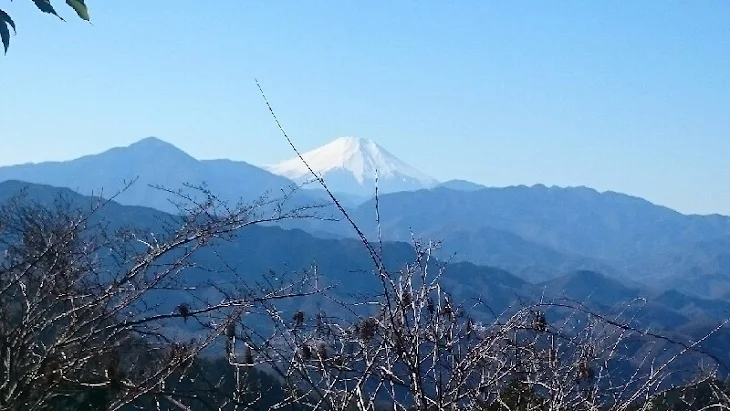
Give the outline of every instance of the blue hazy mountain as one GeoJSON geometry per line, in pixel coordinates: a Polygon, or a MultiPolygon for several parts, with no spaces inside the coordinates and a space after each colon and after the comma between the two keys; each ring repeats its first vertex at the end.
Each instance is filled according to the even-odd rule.
{"type": "Polygon", "coordinates": [[[465,180],[458,179],[454,179],[438,184],[436,187],[446,188],[454,190],[467,191],[475,191],[487,188],[486,186],[475,183],[465,180]]]}
{"type": "MultiPolygon", "coordinates": [[[[460,180],[452,180],[430,189],[383,194],[379,197],[380,227],[384,240],[411,242],[412,236],[443,241],[443,255],[453,255],[454,261],[464,261],[501,268],[533,282],[543,281],[579,270],[597,271],[626,282],[638,282],[664,289],[676,288],[701,297],[730,297],[730,268],[727,241],[730,236],[730,218],[718,215],[703,216],[683,214],[640,198],[613,192],[601,192],[585,187],[547,187],[543,185],[491,188],[460,180]]],[[[0,181],[13,179],[70,188],[84,194],[98,193],[101,188],[107,196],[137,176],[140,180],[115,200],[123,204],[146,206],[169,212],[175,209],[169,202],[170,194],[148,186],[154,184],[177,190],[186,183],[199,184],[205,182],[211,191],[226,201],[251,201],[268,192],[276,196],[293,181],[244,162],[225,160],[197,160],[168,143],[155,138],[147,138],[131,145],[68,161],[0,167],[0,181]]],[[[353,218],[371,239],[377,238],[375,201],[361,196],[337,194],[353,218]]],[[[299,228],[319,237],[332,239],[352,237],[356,234],[345,222],[309,221],[283,223],[284,228],[299,228]]],[[[295,204],[312,204],[327,200],[325,193],[317,188],[298,191],[295,204]]]]}
{"type": "Polygon", "coordinates": [[[674,247],[659,253],[648,255],[629,266],[629,271],[648,273],[643,282],[665,289],[678,289],[686,293],[709,298],[715,298],[730,299],[730,235],[719,238],[701,241],[687,247],[674,247]]]}
{"type": "MultiPolygon", "coordinates": [[[[643,306],[642,322],[661,328],[689,326],[693,319],[709,323],[730,315],[730,303],[723,300],[701,299],[676,291],[662,293],[640,286],[627,286],[618,280],[594,271],[579,270],[536,284],[531,284],[505,270],[466,262],[447,263],[442,279],[443,287],[459,301],[481,299],[495,312],[500,312],[519,301],[535,301],[541,298],[567,298],[608,311],[621,308],[640,297],[645,297],[650,302],[643,306]]],[[[353,294],[375,292],[379,287],[377,277],[371,274],[374,267],[367,252],[358,240],[347,238],[318,238],[302,230],[268,226],[250,226],[243,230],[232,240],[217,244],[215,254],[205,251],[198,253],[195,258],[207,270],[191,271],[187,276],[194,281],[206,282],[213,272],[217,281],[227,281],[227,269],[215,266],[224,261],[251,280],[272,270],[279,273],[300,272],[316,263],[318,273],[324,282],[335,285],[337,294],[345,298],[353,294]]],[[[111,202],[98,212],[97,217],[109,222],[111,227],[131,227],[162,233],[162,221],[173,221],[176,217],[148,207],[128,206],[111,202]]],[[[0,182],[0,205],[23,190],[26,198],[50,206],[60,194],[77,206],[89,205],[93,200],[67,189],[16,181],[0,182]]],[[[412,262],[416,252],[409,243],[388,241],[382,246],[386,265],[391,270],[397,270],[412,262]]],[[[437,253],[436,257],[442,260],[448,259],[448,254],[437,253]]]]}
{"type": "MultiPolygon", "coordinates": [[[[593,270],[638,281],[668,269],[667,265],[681,257],[668,258],[668,253],[706,253],[710,259],[722,252],[722,246],[709,246],[730,236],[730,217],[716,215],[685,215],[665,207],[653,204],[643,199],[614,192],[601,192],[585,187],[564,188],[535,185],[465,191],[440,187],[429,190],[386,194],[379,197],[380,227],[383,239],[409,241],[412,235],[422,238],[444,240],[444,247],[458,259],[502,267],[533,280],[540,280],[561,275],[573,270],[593,270]]],[[[371,239],[376,237],[375,200],[370,200],[349,211],[371,239]]],[[[342,224],[316,223],[316,230],[352,235],[352,230],[342,224]]],[[[697,273],[713,274],[698,267],[697,273]]]]}
{"type": "MultiPolygon", "coordinates": [[[[402,226],[410,226],[417,232],[427,232],[436,227],[454,227],[460,229],[473,229],[487,227],[512,233],[528,241],[550,247],[556,250],[601,259],[635,259],[647,254],[665,250],[670,247],[693,244],[730,235],[730,218],[716,215],[708,216],[685,215],[665,207],[656,205],[640,198],[613,192],[601,192],[585,187],[565,188],[536,185],[531,187],[519,186],[500,188],[488,188],[476,191],[453,190],[444,188],[387,194],[380,197],[381,225],[385,232],[391,229],[396,233],[402,226]]],[[[359,206],[354,214],[365,223],[375,206],[372,200],[359,206]]]]}
{"type": "MultiPolygon", "coordinates": [[[[470,315],[477,321],[491,321],[523,304],[539,301],[570,301],[609,318],[620,318],[621,324],[629,320],[632,326],[664,335],[668,339],[630,339],[626,341],[627,358],[641,358],[645,354],[661,359],[682,348],[670,341],[697,341],[715,328],[720,321],[730,315],[730,304],[724,300],[700,299],[675,291],[661,293],[645,288],[628,286],[617,280],[593,271],[577,271],[537,284],[531,284],[504,270],[466,262],[448,263],[441,274],[442,289],[450,294],[453,301],[471,306],[470,315]]],[[[192,294],[167,290],[149,294],[144,301],[161,313],[172,312],[179,303],[205,304],[209,281],[225,284],[241,276],[250,284],[272,275],[278,278],[316,266],[320,285],[335,287],[328,292],[331,298],[315,297],[282,302],[277,309],[291,313],[301,309],[308,313],[325,312],[330,316],[347,317],[350,313],[334,300],[355,301],[359,295],[377,293],[379,283],[368,254],[358,240],[347,238],[322,239],[300,230],[286,230],[280,227],[249,226],[231,240],[215,243],[215,252],[207,248],[192,256],[195,266],[183,273],[179,283],[195,290],[192,294]]],[[[112,227],[129,227],[162,234],[161,221],[173,221],[176,217],[151,208],[110,203],[99,211],[97,218],[103,218],[112,227]]],[[[50,205],[58,195],[63,195],[75,205],[82,206],[93,201],[70,190],[15,181],[0,183],[0,204],[23,189],[28,199],[50,205]]],[[[416,251],[406,242],[385,242],[382,249],[387,269],[394,271],[413,261],[416,251]]],[[[730,362],[730,331],[721,329],[697,347],[725,362],[730,362]]],[[[548,323],[560,327],[571,313],[556,308],[548,312],[548,323]]],[[[190,325],[178,321],[167,325],[174,328],[180,338],[189,338],[197,331],[190,325]]],[[[691,366],[698,360],[690,355],[679,362],[678,367],[691,366]]],[[[620,369],[632,370],[634,365],[630,361],[620,369]]],[[[449,258],[437,253],[436,258],[449,258]]]]}
{"type": "MultiPolygon", "coordinates": [[[[99,194],[102,190],[106,197],[124,187],[125,183],[138,178],[135,184],[115,199],[122,204],[146,206],[172,212],[175,208],[170,202],[170,194],[149,186],[154,185],[173,190],[181,189],[186,184],[198,185],[205,183],[209,189],[223,200],[234,202],[240,199],[251,201],[269,192],[276,196],[292,185],[292,181],[242,161],[220,160],[198,160],[172,145],[151,136],[126,147],[117,147],[98,154],[84,156],[70,161],[34,163],[0,167],[0,181],[17,180],[69,188],[83,194],[99,194]]],[[[322,196],[301,192],[297,194],[302,201],[311,200],[322,196]]]]}

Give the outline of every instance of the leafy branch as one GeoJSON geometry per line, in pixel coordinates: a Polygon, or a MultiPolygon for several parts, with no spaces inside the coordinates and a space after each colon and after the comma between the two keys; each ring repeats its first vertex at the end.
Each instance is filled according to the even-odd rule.
{"type": "MultiPolygon", "coordinates": [[[[10,29],[12,29],[14,34],[17,34],[15,23],[8,13],[1,9],[0,10],[0,39],[2,42],[5,55],[9,47],[10,39],[10,29]]],[[[85,3],[85,0],[66,0],[66,4],[73,9],[80,18],[86,21],[90,20],[88,9],[85,3]]],[[[35,6],[42,12],[54,15],[63,21],[66,21],[57,13],[50,0],[32,0],[35,6]]]]}

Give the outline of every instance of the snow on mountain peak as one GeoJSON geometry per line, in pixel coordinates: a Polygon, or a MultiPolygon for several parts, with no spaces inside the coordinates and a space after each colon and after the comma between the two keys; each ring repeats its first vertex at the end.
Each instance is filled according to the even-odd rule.
{"type": "MultiPolygon", "coordinates": [[[[323,176],[326,181],[336,179],[340,190],[349,192],[360,191],[351,185],[355,184],[367,190],[373,189],[364,186],[375,180],[376,169],[380,181],[391,189],[385,191],[399,191],[405,189],[413,189],[430,187],[438,182],[403,162],[370,139],[346,136],[338,138],[320,147],[307,152],[302,155],[315,172],[323,176]],[[346,182],[344,176],[348,176],[355,181],[346,182]]],[[[295,157],[268,168],[270,171],[297,181],[302,181],[311,178],[309,171],[298,157],[295,157]]]]}

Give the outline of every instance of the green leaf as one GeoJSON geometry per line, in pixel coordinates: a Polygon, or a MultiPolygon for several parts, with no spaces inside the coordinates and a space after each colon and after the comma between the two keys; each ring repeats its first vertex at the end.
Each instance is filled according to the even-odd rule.
{"type": "Polygon", "coordinates": [[[51,14],[56,16],[62,20],[64,20],[63,18],[59,16],[51,4],[51,0],[32,0],[38,9],[45,13],[51,14]]]}
{"type": "Polygon", "coordinates": [[[14,32],[16,32],[16,27],[14,22],[7,13],[2,10],[0,10],[0,21],[4,21],[8,23],[13,29],[14,32]]]}
{"type": "Polygon", "coordinates": [[[2,41],[4,49],[6,55],[9,45],[10,33],[8,27],[8,22],[7,24],[4,20],[0,22],[0,38],[2,41]]]}
{"type": "Polygon", "coordinates": [[[74,9],[78,16],[82,19],[88,21],[90,20],[87,7],[85,4],[84,0],[66,0],[67,4],[74,9]]]}

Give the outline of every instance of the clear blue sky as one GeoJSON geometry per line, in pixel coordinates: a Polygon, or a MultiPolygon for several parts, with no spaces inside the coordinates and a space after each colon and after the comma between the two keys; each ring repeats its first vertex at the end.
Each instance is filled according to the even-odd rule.
{"type": "Polygon", "coordinates": [[[199,158],[231,158],[265,165],[292,155],[268,115],[253,81],[258,77],[288,131],[302,149],[310,149],[344,134],[371,138],[407,162],[441,180],[460,178],[495,186],[516,184],[581,185],[638,195],[685,212],[730,214],[730,1],[518,1],[384,1],[88,0],[94,25],[82,22],[59,0],[55,0],[67,23],[37,12],[29,0],[0,1],[0,5],[15,17],[19,33],[12,38],[9,53],[0,60],[0,164],[69,159],[157,135],[199,158]]]}

